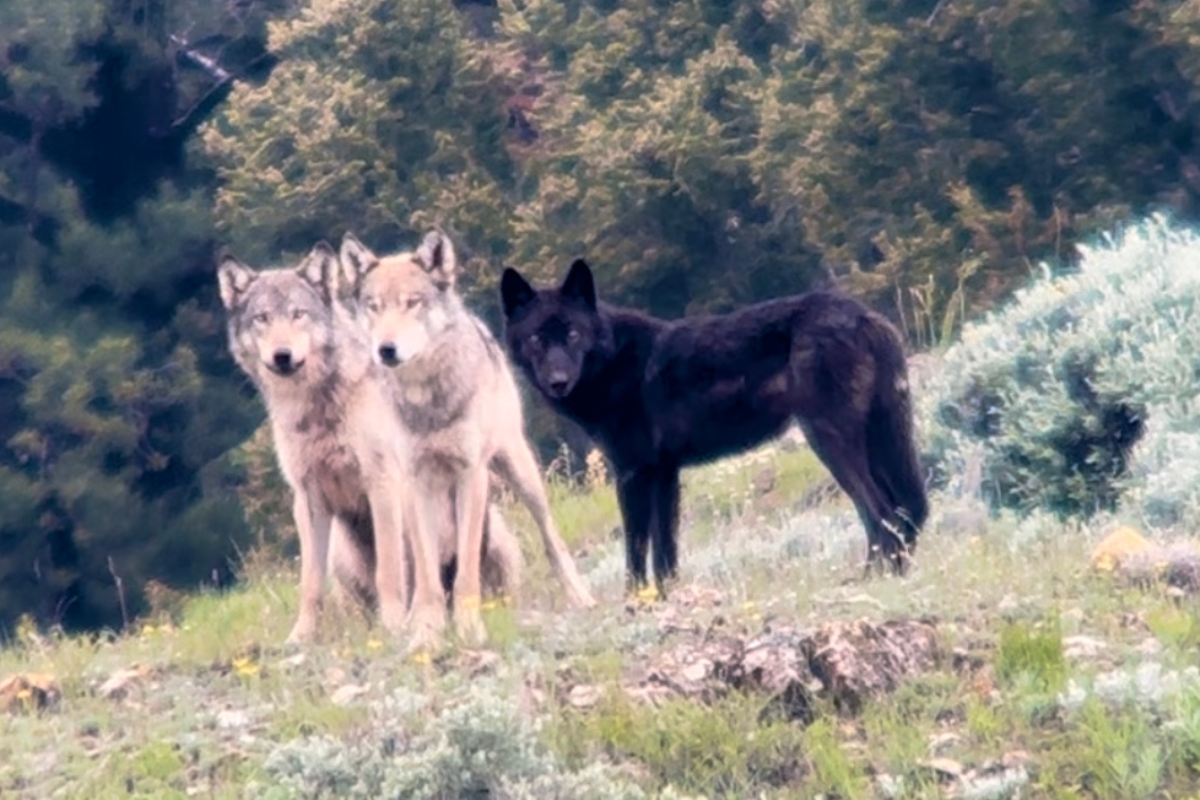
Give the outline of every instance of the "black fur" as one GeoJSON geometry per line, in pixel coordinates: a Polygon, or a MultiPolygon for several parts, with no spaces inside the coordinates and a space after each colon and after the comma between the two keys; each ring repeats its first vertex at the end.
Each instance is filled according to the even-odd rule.
{"type": "Polygon", "coordinates": [[[645,585],[647,551],[652,540],[657,584],[676,573],[680,468],[743,451],[779,434],[795,418],[812,447],[854,503],[867,532],[871,562],[885,555],[900,570],[928,514],[927,498],[914,443],[903,340],[889,322],[850,297],[819,291],[760,303],[729,314],[668,321],[598,302],[591,270],[582,260],[574,262],[561,288],[536,290],[514,269],[506,269],[500,282],[507,347],[517,365],[557,412],[579,423],[603,450],[615,468],[626,539],[630,586],[645,585]]]}

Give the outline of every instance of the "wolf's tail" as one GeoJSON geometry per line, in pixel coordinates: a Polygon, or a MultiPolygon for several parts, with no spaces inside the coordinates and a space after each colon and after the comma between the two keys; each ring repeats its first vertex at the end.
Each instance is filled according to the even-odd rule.
{"type": "Polygon", "coordinates": [[[904,350],[897,334],[884,328],[873,332],[876,367],[876,386],[868,422],[869,459],[872,476],[888,495],[894,509],[901,509],[909,525],[905,533],[906,542],[912,544],[928,516],[928,499],[916,447],[913,419],[912,399],[908,384],[904,350]]]}

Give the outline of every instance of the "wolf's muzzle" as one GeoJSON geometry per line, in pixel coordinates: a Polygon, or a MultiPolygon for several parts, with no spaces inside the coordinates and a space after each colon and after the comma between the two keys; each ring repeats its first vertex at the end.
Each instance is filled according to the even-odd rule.
{"type": "Polygon", "coordinates": [[[553,394],[558,397],[562,397],[566,395],[571,387],[571,382],[567,373],[563,371],[557,370],[550,373],[547,377],[547,381],[548,387],[553,394]]]}
{"type": "Polygon", "coordinates": [[[290,350],[285,348],[282,348],[275,351],[272,356],[271,367],[276,373],[285,376],[289,376],[295,373],[299,369],[303,362],[294,359],[290,350]]]}
{"type": "Polygon", "coordinates": [[[386,366],[393,367],[399,365],[400,361],[397,349],[393,343],[384,343],[378,346],[378,352],[381,363],[386,366]]]}

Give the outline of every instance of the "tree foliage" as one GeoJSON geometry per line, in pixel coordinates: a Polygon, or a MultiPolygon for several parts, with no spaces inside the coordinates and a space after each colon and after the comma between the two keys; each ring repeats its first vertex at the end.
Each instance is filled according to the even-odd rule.
{"type": "Polygon", "coordinates": [[[265,51],[246,39],[253,15],[222,31],[226,16],[213,17],[210,3],[157,3],[50,0],[18,0],[0,6],[0,358],[0,629],[22,612],[72,627],[116,626],[142,606],[142,586],[148,577],[190,588],[216,575],[223,582],[246,527],[236,501],[220,488],[222,455],[250,432],[259,414],[227,366],[212,287],[211,177],[188,170],[181,159],[183,143],[214,89],[220,90],[222,67],[185,71],[179,64],[206,54],[186,44],[186,37],[204,34],[210,47],[229,47],[232,63],[246,64],[265,51]]]}
{"type": "MultiPolygon", "coordinates": [[[[1013,292],[1043,259],[1072,260],[1074,243],[1155,207],[1190,221],[1200,212],[1196,127],[1200,112],[1200,15],[1192,2],[1124,0],[677,0],[149,0],[11,0],[0,5],[0,588],[0,623],[24,607],[84,624],[116,619],[108,555],[130,584],[159,571],[185,583],[212,569],[245,528],[228,485],[247,460],[222,456],[261,422],[261,411],[228,357],[210,269],[214,245],[227,243],[252,263],[281,262],[349,229],[381,250],[409,245],[430,225],[446,228],[463,256],[469,301],[495,326],[494,280],[507,262],[550,282],[577,256],[590,259],[606,298],[666,315],[715,311],[829,282],[843,286],[899,321],[917,347],[949,342],[962,323],[1013,292]]],[[[547,454],[562,431],[538,403],[529,412],[547,454]]]]}

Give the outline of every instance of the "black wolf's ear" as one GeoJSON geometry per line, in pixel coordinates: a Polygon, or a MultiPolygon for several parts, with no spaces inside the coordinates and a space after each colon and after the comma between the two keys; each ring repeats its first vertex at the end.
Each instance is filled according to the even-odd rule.
{"type": "Polygon", "coordinates": [[[506,267],[503,272],[500,285],[503,311],[506,319],[512,318],[517,311],[535,299],[536,293],[532,286],[513,267],[506,267]]]}
{"type": "Polygon", "coordinates": [[[228,309],[232,309],[237,305],[240,298],[248,289],[258,274],[255,270],[245,265],[228,252],[224,252],[219,256],[218,275],[219,293],[224,306],[228,309]]]}
{"type": "Polygon", "coordinates": [[[342,278],[351,290],[356,290],[362,278],[376,266],[379,260],[377,256],[357,239],[354,234],[348,231],[344,234],[340,249],[339,258],[342,278]]]}
{"type": "Polygon", "coordinates": [[[439,231],[434,230],[426,234],[416,253],[417,259],[425,270],[432,278],[439,291],[445,291],[454,285],[457,267],[456,262],[456,255],[452,244],[448,238],[439,231]]]}
{"type": "Polygon", "coordinates": [[[590,309],[597,309],[597,298],[593,275],[588,265],[582,259],[578,259],[573,262],[559,292],[564,298],[578,300],[590,309]]]}
{"type": "Polygon", "coordinates": [[[330,303],[337,295],[338,256],[326,241],[322,240],[316,243],[308,255],[296,269],[301,278],[317,289],[326,303],[330,303]]]}

